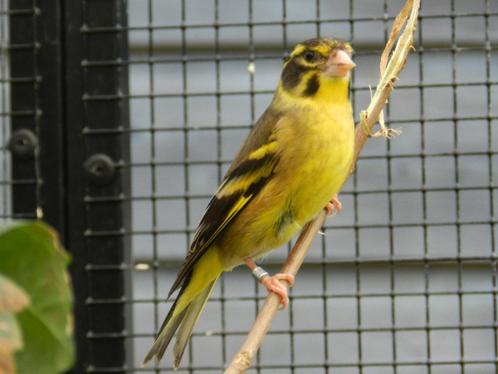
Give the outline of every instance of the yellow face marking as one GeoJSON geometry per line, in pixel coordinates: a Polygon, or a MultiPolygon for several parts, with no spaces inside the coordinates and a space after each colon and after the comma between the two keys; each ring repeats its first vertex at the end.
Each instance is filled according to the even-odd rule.
{"type": "Polygon", "coordinates": [[[331,49],[330,46],[322,44],[319,45],[313,48],[310,48],[314,51],[322,55],[323,56],[327,56],[331,53],[331,49]]]}
{"type": "Polygon", "coordinates": [[[310,68],[316,68],[317,65],[321,65],[326,61],[332,50],[328,45],[324,44],[320,44],[312,46],[306,46],[299,43],[292,52],[290,56],[289,61],[297,58],[299,61],[299,65],[304,66],[310,68]],[[309,62],[302,55],[307,51],[312,51],[316,54],[322,57],[320,60],[309,62]]]}
{"type": "Polygon", "coordinates": [[[312,45],[297,44],[290,55],[289,60],[299,55],[307,50],[311,50],[318,53],[324,57],[328,57],[333,50],[339,48],[344,49],[347,53],[351,55],[353,53],[353,49],[349,43],[344,43],[333,40],[327,39],[323,39],[322,42],[312,45]]]}
{"type": "MultiPolygon", "coordinates": [[[[321,111],[322,105],[329,106],[333,103],[336,104],[347,104],[349,101],[349,78],[324,79],[323,77],[320,77],[320,88],[317,93],[311,97],[303,97],[300,93],[304,90],[305,86],[302,82],[294,89],[290,91],[283,89],[281,81],[279,84],[277,89],[277,93],[282,99],[279,104],[288,107],[311,107],[321,111]]],[[[306,79],[301,80],[305,81],[306,79]]]]}
{"type": "Polygon", "coordinates": [[[290,56],[290,58],[292,58],[300,54],[306,50],[306,47],[304,45],[300,44],[299,44],[297,45],[296,45],[292,52],[290,56]]]}
{"type": "Polygon", "coordinates": [[[318,100],[322,98],[326,100],[335,99],[348,100],[348,86],[349,76],[344,79],[332,79],[328,76],[324,77],[323,73],[327,67],[329,56],[337,50],[343,50],[350,55],[353,50],[348,43],[326,38],[319,39],[311,39],[297,45],[285,63],[278,89],[280,91],[285,90],[288,94],[308,99],[318,100]],[[307,59],[307,51],[312,51],[316,55],[307,59]]]}

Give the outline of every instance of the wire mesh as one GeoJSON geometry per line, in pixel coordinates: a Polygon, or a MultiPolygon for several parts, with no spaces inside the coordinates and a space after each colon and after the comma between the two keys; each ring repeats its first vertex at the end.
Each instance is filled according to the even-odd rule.
{"type": "MultiPolygon", "coordinates": [[[[498,73],[498,3],[494,0],[442,1],[424,2],[417,34],[416,49],[398,83],[387,112],[388,126],[403,128],[403,135],[391,141],[370,139],[355,172],[342,193],[343,213],[328,222],[317,239],[291,293],[291,307],[279,314],[250,373],[416,374],[489,374],[497,372],[497,307],[496,234],[498,138],[496,109],[498,73]]],[[[95,143],[103,152],[109,144],[131,144],[130,159],[116,151],[117,168],[131,173],[131,192],[124,190],[111,195],[94,188],[86,189],[80,219],[83,223],[81,259],[90,293],[80,300],[88,310],[80,343],[90,353],[83,366],[86,372],[168,372],[171,365],[170,354],[156,367],[142,368],[140,363],[171,304],[164,300],[205,206],[249,129],[269,103],[280,74],[282,57],[295,43],[319,35],[349,39],[356,50],[352,97],[356,112],[369,102],[369,86],[377,81],[378,58],[401,1],[374,0],[309,1],[217,0],[130,0],[126,2],[83,0],[76,8],[81,8],[81,58],[76,62],[84,78],[76,80],[73,97],[81,101],[85,123],[66,125],[68,133],[74,130],[85,152],[92,153],[95,143]],[[125,236],[131,240],[132,261],[109,264],[110,247],[96,245],[99,239],[125,236]],[[94,287],[116,271],[131,275],[131,296],[122,296],[101,297],[106,287],[94,287]],[[99,343],[110,343],[126,338],[131,348],[123,365],[95,365],[106,353],[99,343]],[[117,304],[131,307],[126,329],[101,326],[98,311],[117,304]],[[112,204],[131,204],[132,220],[131,229],[119,219],[110,222],[100,219],[112,204]],[[102,84],[117,77],[104,71],[118,67],[129,70],[129,88],[102,84]],[[128,58],[117,51],[121,43],[107,49],[96,48],[116,35],[127,35],[130,49],[128,58]],[[129,102],[131,127],[121,126],[111,110],[127,111],[123,102],[129,102]],[[127,4],[128,17],[102,12],[111,3],[127,4]]],[[[245,269],[236,269],[221,278],[195,330],[179,373],[219,373],[237,350],[251,324],[265,294],[245,269]]],[[[9,89],[13,84],[6,61],[14,46],[9,44],[6,1],[1,0],[0,57],[0,81],[1,145],[8,139],[9,124],[16,114],[10,111],[9,89]]],[[[5,146],[0,149],[0,184],[2,217],[12,216],[10,162],[5,146]]],[[[269,270],[276,271],[287,253],[284,247],[263,260],[269,270]]],[[[83,170],[68,168],[68,179],[83,170]]],[[[34,120],[37,107],[27,109],[34,120]]]]}
{"type": "Polygon", "coordinates": [[[60,76],[61,71],[58,39],[57,6],[53,3],[41,5],[31,0],[13,1],[1,0],[0,5],[0,133],[0,195],[0,220],[4,222],[13,218],[30,219],[44,219],[63,232],[62,186],[63,162],[61,155],[61,127],[60,76]]]}
{"type": "MultiPolygon", "coordinates": [[[[399,82],[387,113],[390,126],[403,128],[403,135],[393,141],[373,140],[367,146],[355,174],[342,195],[345,210],[338,218],[328,221],[323,236],[318,238],[293,290],[290,309],[280,314],[268,336],[252,372],[262,373],[496,373],[496,221],[494,213],[496,206],[496,117],[491,104],[496,98],[496,14],[496,2],[425,2],[417,34],[417,48],[399,82]]],[[[301,40],[319,35],[339,37],[353,42],[358,68],[354,75],[353,98],[356,109],[364,108],[369,99],[369,85],[376,82],[379,53],[401,2],[319,1],[181,1],[165,3],[129,1],[131,144],[133,226],[132,235],[135,265],[133,296],[135,365],[139,363],[170,305],[162,303],[205,205],[249,129],[270,100],[278,79],[283,53],[301,40]]],[[[262,294],[243,268],[224,275],[197,327],[183,366],[185,373],[219,372],[237,349],[254,318],[262,294]]],[[[283,249],[264,260],[275,271],[287,252],[283,249]]],[[[172,364],[168,357],[158,368],[166,369],[172,364]]]]}
{"type": "Polygon", "coordinates": [[[23,59],[35,58],[35,51],[37,47],[37,38],[35,30],[37,16],[32,5],[18,4],[10,7],[8,1],[2,0],[0,4],[0,166],[0,222],[15,218],[35,218],[38,204],[40,191],[39,162],[37,155],[33,159],[29,157],[21,164],[15,165],[8,148],[11,136],[18,127],[22,126],[31,130],[34,134],[38,134],[39,124],[39,104],[37,100],[37,76],[36,65],[18,63],[23,59]],[[18,98],[24,94],[24,103],[12,100],[12,97],[18,98]],[[18,199],[19,193],[26,195],[23,203],[18,199]],[[20,22],[23,22],[24,32],[18,33],[20,22]],[[16,186],[17,199],[12,187],[16,186]]]}

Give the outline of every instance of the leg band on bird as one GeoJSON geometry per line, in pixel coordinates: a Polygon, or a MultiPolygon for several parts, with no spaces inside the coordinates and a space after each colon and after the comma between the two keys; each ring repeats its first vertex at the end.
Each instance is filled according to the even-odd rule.
{"type": "Polygon", "coordinates": [[[290,274],[280,273],[272,276],[265,270],[257,265],[252,258],[248,257],[243,260],[247,266],[258,281],[267,288],[268,292],[275,293],[280,299],[281,305],[281,309],[285,308],[288,304],[289,300],[286,287],[280,283],[280,280],[286,280],[291,287],[294,282],[294,275],[290,274]]]}
{"type": "Polygon", "coordinates": [[[252,273],[257,280],[260,281],[263,277],[268,276],[269,276],[269,274],[266,270],[259,266],[256,266],[253,270],[252,268],[252,273]]]}

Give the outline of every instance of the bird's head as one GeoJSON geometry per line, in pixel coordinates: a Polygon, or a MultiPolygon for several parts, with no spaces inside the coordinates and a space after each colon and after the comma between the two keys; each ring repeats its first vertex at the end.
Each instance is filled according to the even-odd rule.
{"type": "Polygon", "coordinates": [[[332,84],[339,82],[345,83],[347,88],[349,81],[350,71],[356,66],[351,57],[353,50],[349,43],[327,38],[315,38],[303,42],[296,45],[290,54],[285,60],[281,78],[281,88],[286,91],[295,95],[307,97],[312,97],[319,91],[322,85],[332,84]]]}

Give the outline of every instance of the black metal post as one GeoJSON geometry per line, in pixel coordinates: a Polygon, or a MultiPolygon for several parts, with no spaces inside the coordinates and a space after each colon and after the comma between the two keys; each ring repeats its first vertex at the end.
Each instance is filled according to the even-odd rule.
{"type": "Polygon", "coordinates": [[[126,359],[131,360],[132,353],[126,351],[126,323],[128,316],[125,308],[127,268],[125,264],[129,262],[129,252],[128,239],[124,234],[129,225],[129,207],[122,197],[129,194],[128,188],[130,184],[128,171],[120,166],[129,159],[128,137],[124,135],[128,125],[127,81],[128,77],[127,66],[120,63],[128,58],[127,33],[114,30],[110,32],[87,32],[88,27],[126,26],[125,1],[116,0],[66,2],[65,16],[66,48],[66,131],[67,153],[68,220],[67,244],[74,256],[72,271],[75,291],[75,314],[78,361],[75,372],[101,372],[105,371],[124,372],[126,359]]]}
{"type": "Polygon", "coordinates": [[[62,135],[63,134],[61,97],[62,93],[61,80],[62,65],[60,43],[60,2],[50,2],[39,4],[32,0],[16,0],[9,3],[11,115],[11,135],[8,146],[12,154],[13,218],[42,218],[64,234],[63,178],[62,135]]]}

